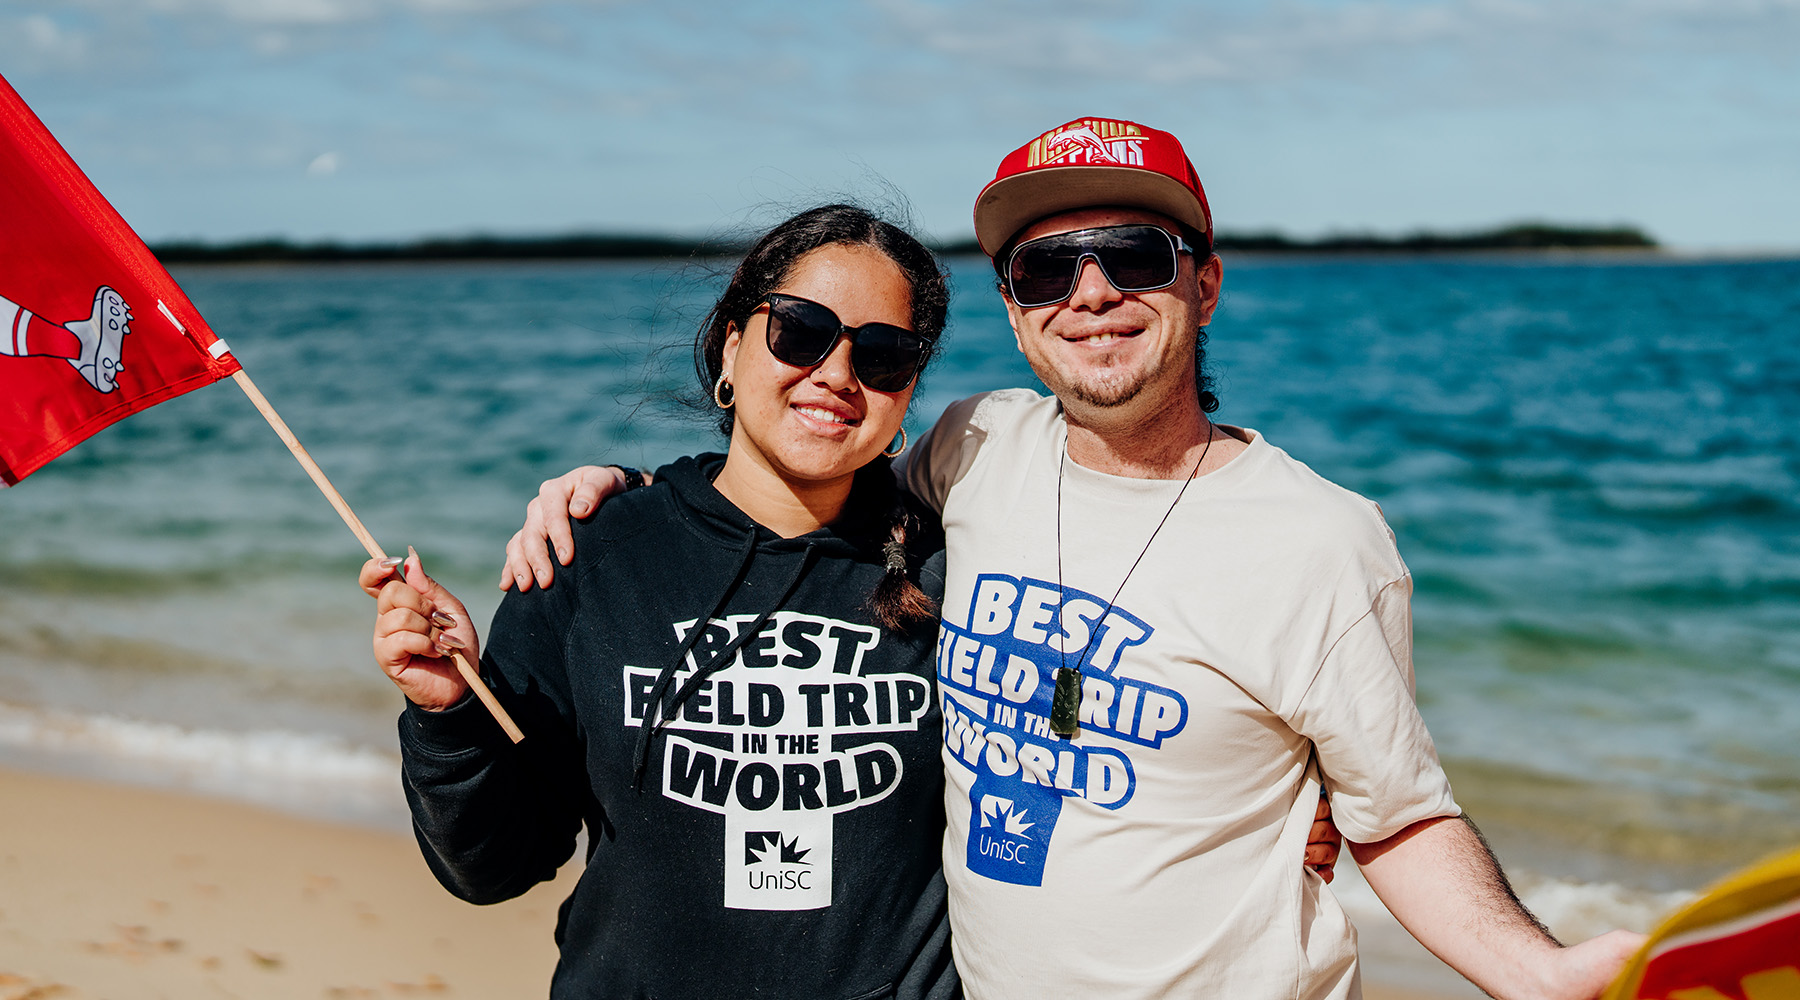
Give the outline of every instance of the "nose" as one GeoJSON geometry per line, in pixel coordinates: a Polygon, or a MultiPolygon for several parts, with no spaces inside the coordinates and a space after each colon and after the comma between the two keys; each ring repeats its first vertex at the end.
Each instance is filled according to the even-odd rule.
{"type": "Polygon", "coordinates": [[[1096,310],[1121,300],[1124,296],[1110,282],[1094,257],[1088,254],[1082,258],[1076,284],[1069,300],[1070,307],[1096,310]]]}
{"type": "Polygon", "coordinates": [[[813,368],[810,378],[816,383],[837,392],[847,391],[858,386],[853,370],[851,358],[852,343],[849,337],[840,335],[827,355],[813,368]]]}

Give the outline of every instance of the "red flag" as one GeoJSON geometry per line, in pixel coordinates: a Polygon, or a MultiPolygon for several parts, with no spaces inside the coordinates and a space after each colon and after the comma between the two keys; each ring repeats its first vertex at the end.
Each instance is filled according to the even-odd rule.
{"type": "Polygon", "coordinates": [[[1665,920],[1657,928],[1604,995],[1604,1000],[1789,1000],[1800,996],[1800,849],[1735,873],[1665,920]]]}
{"type": "Polygon", "coordinates": [[[114,421],[237,372],[239,366],[164,268],[7,83],[0,76],[0,479],[10,486],[114,421]]]}

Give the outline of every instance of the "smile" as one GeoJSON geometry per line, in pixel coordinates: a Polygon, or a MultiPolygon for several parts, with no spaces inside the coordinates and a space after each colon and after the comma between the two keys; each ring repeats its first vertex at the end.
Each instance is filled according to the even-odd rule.
{"type": "Polygon", "coordinates": [[[846,426],[857,426],[861,421],[821,407],[806,405],[797,405],[792,408],[798,413],[811,419],[824,423],[846,426]]]}
{"type": "Polygon", "coordinates": [[[1107,331],[1078,336],[1063,335],[1062,339],[1070,343],[1097,346],[1105,346],[1126,338],[1134,337],[1141,333],[1141,329],[1127,331],[1107,331]]]}

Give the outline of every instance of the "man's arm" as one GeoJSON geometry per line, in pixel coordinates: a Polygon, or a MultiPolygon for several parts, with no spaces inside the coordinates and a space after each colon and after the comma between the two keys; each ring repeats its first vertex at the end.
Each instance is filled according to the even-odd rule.
{"type": "Polygon", "coordinates": [[[1586,1000],[1600,995],[1642,943],[1644,936],[1619,929],[1571,947],[1563,947],[1519,901],[1491,851],[1472,823],[1461,817],[1441,817],[1417,822],[1383,841],[1348,846],[1369,884],[1402,925],[1432,953],[1498,1000],[1586,1000]]]}

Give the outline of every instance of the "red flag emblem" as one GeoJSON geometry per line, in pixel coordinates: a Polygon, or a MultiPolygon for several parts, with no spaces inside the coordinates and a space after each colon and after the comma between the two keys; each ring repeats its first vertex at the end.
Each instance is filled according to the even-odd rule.
{"type": "Polygon", "coordinates": [[[7,82],[0,77],[0,480],[11,486],[94,433],[131,414],[234,373],[240,367],[160,263],[97,190],[7,82]]]}

